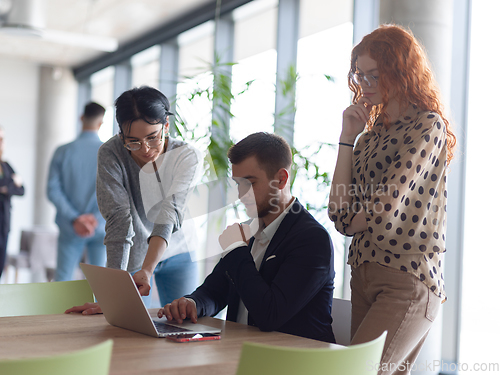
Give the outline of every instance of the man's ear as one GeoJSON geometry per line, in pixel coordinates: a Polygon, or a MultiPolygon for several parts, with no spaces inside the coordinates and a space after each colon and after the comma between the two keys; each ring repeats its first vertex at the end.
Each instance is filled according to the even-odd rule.
{"type": "Polygon", "coordinates": [[[287,184],[289,180],[289,173],[285,168],[281,168],[277,173],[276,175],[278,183],[277,187],[280,189],[283,189],[287,184]]]}
{"type": "Polygon", "coordinates": [[[169,133],[169,120],[167,119],[166,123],[164,125],[164,131],[165,135],[168,135],[169,133]]]}

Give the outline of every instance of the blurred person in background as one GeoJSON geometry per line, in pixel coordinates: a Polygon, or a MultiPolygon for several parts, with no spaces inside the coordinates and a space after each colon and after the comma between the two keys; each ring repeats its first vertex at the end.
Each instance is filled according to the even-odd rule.
{"type": "Polygon", "coordinates": [[[17,175],[15,173],[12,167],[3,159],[4,143],[4,131],[2,127],[0,127],[0,278],[5,264],[8,238],[10,227],[11,201],[11,196],[16,195],[20,196],[24,195],[24,189],[21,178],[17,175]]]}
{"type": "Polygon", "coordinates": [[[104,243],[104,220],[98,209],[96,193],[97,153],[102,143],[98,136],[98,131],[102,125],[105,112],[105,108],[94,102],[88,102],[81,117],[82,131],[75,141],[61,146],[55,152],[50,165],[47,189],[48,198],[57,208],[56,222],[59,228],[59,233],[55,281],[63,281],[72,280],[75,269],[82,258],[85,248],[89,264],[104,266],[106,261],[106,253],[104,243]]]}

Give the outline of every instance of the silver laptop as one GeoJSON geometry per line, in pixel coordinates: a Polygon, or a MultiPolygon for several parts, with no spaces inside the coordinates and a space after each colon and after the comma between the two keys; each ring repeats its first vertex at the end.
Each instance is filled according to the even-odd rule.
{"type": "Polygon", "coordinates": [[[130,274],[126,271],[96,266],[80,263],[82,269],[102,310],[106,320],[111,325],[156,337],[165,337],[173,335],[186,334],[211,333],[221,333],[220,329],[200,324],[196,324],[186,320],[180,325],[168,321],[164,318],[160,319],[151,317],[146,307],[130,274]]]}

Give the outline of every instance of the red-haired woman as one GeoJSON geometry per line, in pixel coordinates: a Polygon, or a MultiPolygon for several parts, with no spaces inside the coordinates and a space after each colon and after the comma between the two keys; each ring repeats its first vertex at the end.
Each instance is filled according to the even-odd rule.
{"type": "Polygon", "coordinates": [[[438,89],[424,51],[412,33],[396,25],[383,25],[368,35],[352,50],[348,83],[354,94],[353,103],[343,112],[343,125],[339,143],[338,157],[330,193],[329,216],[341,233],[353,237],[349,252],[348,262],[351,266],[352,315],[351,344],[366,342],[377,337],[384,331],[388,331],[379,374],[408,374],[422,346],[441,303],[445,298],[442,270],[442,257],[445,249],[446,211],[446,177],[447,167],[452,158],[456,140],[444,115],[438,89]]]}

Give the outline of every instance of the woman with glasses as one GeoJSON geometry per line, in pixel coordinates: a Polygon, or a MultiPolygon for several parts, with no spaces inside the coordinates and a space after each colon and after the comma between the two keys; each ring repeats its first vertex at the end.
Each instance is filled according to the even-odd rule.
{"type": "Polygon", "coordinates": [[[444,112],[438,88],[423,49],[409,31],[394,25],[384,25],[367,35],[352,51],[348,84],[354,94],[353,104],[344,111],[337,161],[331,188],[328,214],[339,232],[352,237],[347,264],[351,265],[351,295],[352,307],[351,344],[367,342],[388,331],[379,374],[408,374],[422,346],[445,295],[442,267],[443,254],[445,250],[446,208],[446,174],[456,141],[444,112]]]}
{"type": "MultiPolygon", "coordinates": [[[[192,220],[185,220],[187,200],[190,192],[199,180],[202,162],[199,152],[184,142],[168,137],[170,108],[167,98],[159,91],[151,87],[144,86],[125,91],[115,102],[117,121],[121,132],[102,145],[99,151],[96,191],[99,208],[106,222],[106,234],[104,242],[106,246],[108,267],[127,270],[132,273],[141,295],[149,295],[151,278],[154,274],[162,306],[191,292],[198,286],[197,264],[191,260],[189,252],[196,250],[196,231],[192,220]]],[[[74,307],[67,312],[81,311],[85,314],[101,312],[96,304],[74,307]]]]}

